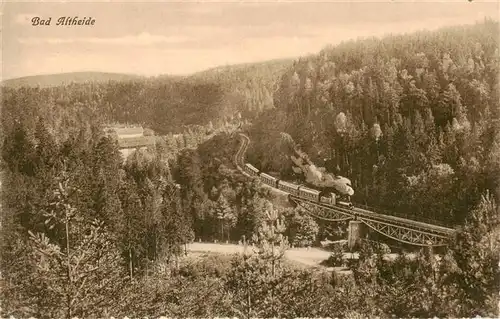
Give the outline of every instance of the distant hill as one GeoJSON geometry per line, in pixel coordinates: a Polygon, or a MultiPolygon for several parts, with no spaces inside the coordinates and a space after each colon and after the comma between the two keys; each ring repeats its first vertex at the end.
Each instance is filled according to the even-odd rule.
{"type": "Polygon", "coordinates": [[[209,78],[214,79],[229,74],[245,74],[250,72],[255,74],[256,73],[261,73],[265,70],[273,70],[285,68],[291,66],[293,63],[294,59],[274,59],[276,60],[271,60],[259,62],[228,65],[219,66],[215,67],[195,73],[190,76],[192,78],[209,78]]]}
{"type": "Polygon", "coordinates": [[[186,81],[200,81],[216,83],[221,86],[225,94],[222,105],[227,115],[236,111],[240,112],[244,117],[253,117],[263,111],[274,107],[274,102],[273,100],[274,92],[278,89],[281,77],[286,70],[292,67],[294,59],[280,59],[261,62],[234,65],[220,66],[196,73],[186,78],[186,81]]]}
{"type": "MultiPolygon", "coordinates": [[[[68,110],[73,104],[76,113],[85,110],[78,110],[83,104],[85,108],[99,109],[99,115],[106,122],[137,123],[153,129],[160,134],[171,132],[182,133],[185,125],[218,125],[241,115],[245,118],[256,118],[261,112],[274,108],[273,96],[286,69],[292,68],[293,60],[275,60],[255,63],[224,66],[214,68],[186,76],[161,75],[154,77],[146,77],[124,74],[97,72],[82,72],[33,76],[3,81],[4,95],[16,97],[19,93],[14,91],[21,87],[32,88],[38,86],[49,89],[53,96],[57,96],[55,103],[68,110]],[[60,85],[77,83],[69,88],[60,85]]],[[[16,99],[7,99],[14,114],[19,108],[16,99]]],[[[46,103],[51,104],[55,102],[49,99],[46,103]]]]}
{"type": "Polygon", "coordinates": [[[72,72],[68,73],[52,74],[29,76],[11,79],[6,80],[2,82],[2,86],[15,87],[19,87],[23,86],[34,87],[38,86],[43,87],[50,87],[74,83],[83,83],[94,82],[99,83],[111,81],[126,81],[145,78],[141,76],[129,74],[98,72],[72,72]]]}

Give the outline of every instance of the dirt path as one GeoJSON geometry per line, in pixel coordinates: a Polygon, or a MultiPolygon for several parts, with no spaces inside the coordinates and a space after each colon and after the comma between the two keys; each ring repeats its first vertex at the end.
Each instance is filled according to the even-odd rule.
{"type": "MultiPolygon", "coordinates": [[[[333,268],[321,265],[321,262],[329,258],[331,252],[317,248],[290,248],[285,253],[285,258],[293,262],[295,262],[301,265],[316,268],[321,268],[327,270],[333,270],[333,268]]],[[[195,253],[212,253],[227,254],[227,255],[244,252],[244,245],[209,243],[192,243],[187,245],[188,252],[195,253]]],[[[344,253],[344,259],[356,258],[358,257],[358,253],[344,253]]],[[[392,253],[384,255],[384,258],[390,259],[394,259],[398,257],[398,254],[392,253]]],[[[415,258],[415,254],[410,253],[405,255],[410,258],[415,258]]],[[[253,249],[250,245],[247,249],[249,253],[253,253],[253,249]]],[[[339,267],[337,270],[342,270],[345,268],[339,267]]]]}
{"type": "MultiPolygon", "coordinates": [[[[319,264],[323,261],[329,258],[330,254],[329,252],[318,248],[290,248],[285,253],[285,257],[289,260],[306,266],[327,268],[319,264]]],[[[208,252],[225,254],[244,253],[244,245],[226,244],[204,243],[192,243],[187,246],[187,250],[190,252],[194,252],[199,253],[208,252]]],[[[349,258],[351,254],[349,253],[345,253],[343,258],[349,258]]],[[[252,252],[252,247],[248,246],[248,252],[252,252]]]]}

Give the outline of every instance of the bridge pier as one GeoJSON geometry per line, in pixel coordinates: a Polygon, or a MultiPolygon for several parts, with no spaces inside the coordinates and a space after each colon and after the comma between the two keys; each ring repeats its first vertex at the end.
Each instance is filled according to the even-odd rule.
{"type": "Polygon", "coordinates": [[[348,247],[351,251],[353,249],[358,239],[361,239],[365,234],[364,224],[360,221],[356,220],[350,220],[349,223],[347,231],[348,231],[348,247]]]}

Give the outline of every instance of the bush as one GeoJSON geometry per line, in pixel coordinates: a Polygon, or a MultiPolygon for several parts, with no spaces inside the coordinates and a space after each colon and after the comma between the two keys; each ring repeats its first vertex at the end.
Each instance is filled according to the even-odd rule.
{"type": "Polygon", "coordinates": [[[345,248],[343,243],[341,244],[335,244],[331,245],[332,249],[332,252],[330,256],[324,263],[325,266],[334,267],[338,267],[345,266],[345,262],[343,257],[344,255],[345,248]]]}

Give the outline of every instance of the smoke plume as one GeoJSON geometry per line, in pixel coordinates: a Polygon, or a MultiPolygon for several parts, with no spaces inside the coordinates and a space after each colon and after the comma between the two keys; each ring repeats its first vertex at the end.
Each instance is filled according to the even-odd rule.
{"type": "MultiPolygon", "coordinates": [[[[351,181],[347,178],[330,173],[323,167],[318,167],[310,160],[308,155],[300,149],[291,136],[286,133],[281,133],[281,137],[282,141],[292,148],[295,154],[290,156],[291,159],[295,166],[292,167],[293,171],[298,174],[300,173],[304,174],[306,182],[319,188],[333,188],[341,194],[351,196],[355,193],[351,185],[351,181]]],[[[339,124],[338,129],[345,130],[345,121],[346,119],[344,114],[340,113],[337,117],[336,125],[339,124]]]]}

